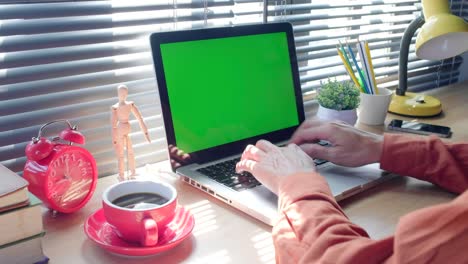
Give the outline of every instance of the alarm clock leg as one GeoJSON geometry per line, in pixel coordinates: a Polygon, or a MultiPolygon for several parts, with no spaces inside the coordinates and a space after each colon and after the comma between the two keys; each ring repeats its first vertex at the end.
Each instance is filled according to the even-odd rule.
{"type": "Polygon", "coordinates": [[[58,211],[54,210],[52,210],[51,209],[50,214],[52,218],[56,218],[58,214],[58,211]]]}

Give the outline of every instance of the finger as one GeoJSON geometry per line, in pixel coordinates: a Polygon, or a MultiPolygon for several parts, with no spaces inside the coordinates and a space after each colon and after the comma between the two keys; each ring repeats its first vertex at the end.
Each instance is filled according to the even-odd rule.
{"type": "Polygon", "coordinates": [[[190,159],[190,155],[186,153],[184,153],[181,157],[182,160],[185,161],[189,159],[190,159]]]}
{"type": "Polygon", "coordinates": [[[315,142],[321,139],[314,133],[313,133],[318,127],[314,128],[308,128],[300,130],[295,131],[293,135],[289,141],[289,143],[300,145],[307,142],[315,142]]]}
{"type": "Polygon", "coordinates": [[[169,150],[170,154],[175,155],[176,154],[178,150],[177,147],[170,145],[169,146],[169,150]]]}
{"type": "Polygon", "coordinates": [[[309,155],[299,146],[295,144],[288,144],[288,146],[286,147],[290,148],[290,150],[308,159],[312,158],[309,156],[311,155],[309,155]]]}
{"type": "Polygon", "coordinates": [[[314,118],[306,120],[296,129],[295,133],[305,130],[309,129],[310,128],[318,127],[322,125],[326,124],[326,122],[320,119],[314,117],[314,118]]]}
{"type": "Polygon", "coordinates": [[[245,153],[250,150],[250,149],[254,146],[250,144],[248,145],[247,145],[243,152],[241,156],[241,159],[244,159],[245,153]]]}
{"type": "Polygon", "coordinates": [[[277,149],[279,148],[270,142],[266,140],[260,140],[256,142],[256,147],[265,152],[275,151],[279,150],[277,149]]]}
{"type": "Polygon", "coordinates": [[[244,151],[242,155],[241,159],[248,159],[256,161],[260,161],[262,159],[266,156],[266,153],[255,146],[251,145],[248,145],[244,151]]]}
{"type": "Polygon", "coordinates": [[[308,128],[312,127],[316,127],[325,123],[326,122],[315,117],[304,121],[298,128],[297,130],[307,129],[308,128]]]}
{"type": "Polygon", "coordinates": [[[244,159],[242,160],[236,164],[236,172],[239,173],[246,171],[252,173],[253,175],[253,172],[256,166],[257,166],[257,162],[252,160],[244,159]]]}
{"type": "Polygon", "coordinates": [[[295,153],[306,156],[308,157],[309,156],[305,153],[304,152],[298,145],[291,143],[292,144],[288,144],[286,147],[290,152],[295,153]]]}
{"type": "Polygon", "coordinates": [[[172,168],[177,168],[181,166],[181,164],[175,160],[171,159],[170,161],[172,168]]]}
{"type": "Polygon", "coordinates": [[[295,144],[300,145],[304,143],[308,143],[315,142],[321,140],[329,140],[332,135],[331,126],[328,124],[321,124],[321,125],[314,127],[310,127],[306,129],[296,131],[291,138],[290,143],[294,143],[295,144]]]}
{"type": "Polygon", "coordinates": [[[329,160],[330,156],[330,151],[334,151],[329,147],[325,147],[318,144],[310,143],[312,144],[303,144],[299,146],[301,149],[311,157],[314,158],[329,160]]]}
{"type": "Polygon", "coordinates": [[[290,144],[288,144],[288,146],[291,150],[299,152],[306,154],[301,147],[296,144],[292,143],[290,144]]]}

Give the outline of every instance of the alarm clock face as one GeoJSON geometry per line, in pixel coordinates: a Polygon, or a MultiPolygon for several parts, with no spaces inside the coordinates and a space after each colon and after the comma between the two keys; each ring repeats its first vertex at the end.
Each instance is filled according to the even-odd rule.
{"type": "Polygon", "coordinates": [[[51,161],[48,171],[48,180],[47,185],[48,193],[47,195],[52,203],[63,211],[73,211],[75,208],[80,207],[87,201],[94,190],[97,170],[94,160],[90,154],[86,150],[72,146],[61,146],[61,149],[58,149],[57,153],[51,161]]]}

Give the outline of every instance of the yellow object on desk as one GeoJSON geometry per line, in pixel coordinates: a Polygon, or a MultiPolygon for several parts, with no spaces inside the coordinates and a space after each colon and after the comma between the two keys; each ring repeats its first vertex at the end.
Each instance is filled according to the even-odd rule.
{"type": "Polygon", "coordinates": [[[438,115],[441,111],[441,102],[434,97],[428,95],[406,92],[405,95],[400,96],[394,95],[392,100],[389,106],[389,112],[398,114],[405,113],[402,115],[415,116],[433,116],[438,115]]]}

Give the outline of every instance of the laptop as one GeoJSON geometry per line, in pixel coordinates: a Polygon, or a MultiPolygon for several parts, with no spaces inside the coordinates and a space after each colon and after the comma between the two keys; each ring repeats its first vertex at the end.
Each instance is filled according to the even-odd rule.
{"type": "MultiPolygon", "coordinates": [[[[230,27],[154,33],[150,39],[169,153],[172,169],[188,184],[222,201],[269,225],[273,225],[278,215],[278,207],[277,196],[264,187],[250,173],[237,174],[234,168],[247,144],[254,144],[260,139],[265,139],[279,145],[286,143],[296,129],[305,119],[292,26],[288,23],[272,23],[230,27]]],[[[319,172],[327,179],[336,200],[340,200],[362,191],[375,185],[387,178],[387,174],[380,170],[378,163],[356,168],[346,168],[321,160],[315,160],[319,172]]]]}

